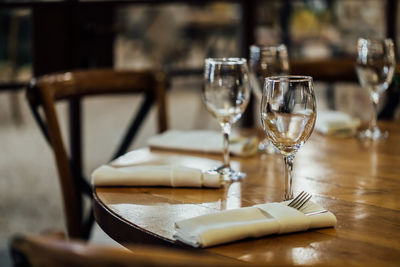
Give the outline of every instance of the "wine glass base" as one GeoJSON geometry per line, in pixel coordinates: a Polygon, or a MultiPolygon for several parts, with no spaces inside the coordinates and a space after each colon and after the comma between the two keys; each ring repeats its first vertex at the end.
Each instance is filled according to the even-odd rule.
{"type": "Polygon", "coordinates": [[[382,131],[377,127],[375,127],[371,129],[367,129],[358,133],[357,136],[359,139],[374,140],[383,140],[387,138],[389,134],[388,133],[387,131],[382,131]]]}
{"type": "Polygon", "coordinates": [[[246,177],[246,173],[233,170],[231,167],[220,166],[220,167],[214,169],[213,171],[215,171],[221,174],[224,180],[225,181],[229,182],[230,181],[237,181],[245,178],[246,177]]]}

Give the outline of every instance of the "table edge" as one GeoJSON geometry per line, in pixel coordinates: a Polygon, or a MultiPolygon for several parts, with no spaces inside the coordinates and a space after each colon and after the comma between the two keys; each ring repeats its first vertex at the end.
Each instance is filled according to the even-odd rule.
{"type": "Polygon", "coordinates": [[[95,219],[98,224],[104,232],[117,242],[129,244],[130,243],[135,243],[155,245],[183,247],[182,245],[175,241],[170,239],[165,238],[161,236],[146,230],[134,224],[119,216],[107,207],[100,199],[97,194],[96,187],[93,187],[93,211],[95,219]],[[118,228],[118,231],[114,230],[118,228]]]}

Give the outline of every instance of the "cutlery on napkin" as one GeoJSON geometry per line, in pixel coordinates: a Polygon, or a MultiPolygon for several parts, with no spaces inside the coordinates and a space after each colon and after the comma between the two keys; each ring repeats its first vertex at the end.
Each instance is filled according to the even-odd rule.
{"type": "Polygon", "coordinates": [[[204,215],[176,222],[175,225],[176,232],[174,237],[180,241],[195,247],[207,247],[226,243],[250,237],[259,237],[274,234],[281,234],[307,230],[316,228],[331,227],[335,226],[337,221],[335,215],[328,211],[310,216],[305,215],[308,213],[324,210],[321,206],[309,200],[306,206],[299,211],[293,208],[287,206],[287,203],[275,203],[261,204],[250,207],[223,211],[217,213],[204,215]]]}
{"type": "Polygon", "coordinates": [[[199,169],[184,166],[170,165],[142,165],[119,167],[114,167],[107,165],[103,165],[92,172],[92,184],[95,186],[160,186],[183,187],[206,187],[219,188],[223,184],[223,180],[220,174],[215,172],[205,172],[199,169]]]}
{"type": "Polygon", "coordinates": [[[323,134],[331,136],[338,136],[345,137],[354,135],[356,133],[357,129],[360,125],[360,120],[340,111],[324,110],[318,112],[317,118],[315,126],[315,130],[323,134]]]}
{"type": "MultiPolygon", "coordinates": [[[[148,145],[153,148],[196,152],[211,153],[222,153],[223,149],[223,140],[220,132],[215,131],[203,130],[182,131],[178,130],[170,130],[158,135],[149,138],[148,145]]],[[[250,156],[256,154],[258,150],[258,137],[234,137],[230,139],[230,151],[233,155],[242,156],[250,156]]]]}

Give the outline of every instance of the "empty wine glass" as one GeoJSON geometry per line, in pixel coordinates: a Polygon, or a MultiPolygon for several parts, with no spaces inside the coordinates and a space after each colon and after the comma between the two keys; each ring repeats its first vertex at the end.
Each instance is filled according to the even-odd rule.
{"type": "Polygon", "coordinates": [[[205,69],[204,74],[205,84],[203,92],[203,100],[208,110],[217,120],[222,128],[223,138],[223,165],[214,170],[222,174],[225,180],[234,181],[245,177],[245,173],[233,170],[230,165],[229,144],[229,136],[231,132],[231,124],[237,122],[246,108],[250,97],[250,88],[248,78],[247,60],[243,58],[207,58],[205,61],[205,69]]]}
{"type": "Polygon", "coordinates": [[[362,87],[368,89],[373,106],[373,116],[370,122],[368,129],[361,132],[357,135],[361,138],[375,140],[387,138],[388,134],[387,132],[383,132],[378,128],[377,123],[378,104],[381,95],[389,86],[393,77],[395,66],[395,62],[394,45],[392,39],[369,39],[359,38],[357,45],[357,53],[356,70],[359,81],[362,87]]]}
{"type": "Polygon", "coordinates": [[[293,198],[292,180],[292,174],[293,162],[295,154],[302,145],[307,141],[313,130],[316,119],[316,104],[312,78],[308,76],[276,76],[266,78],[262,97],[261,108],[261,118],[264,129],[268,139],[274,146],[278,148],[284,159],[285,165],[285,187],[284,200],[288,200],[293,198]]]}
{"type": "MultiPolygon", "coordinates": [[[[273,46],[264,46],[254,45],[250,46],[250,58],[249,62],[250,74],[249,73],[251,87],[254,94],[258,103],[261,103],[262,95],[262,88],[264,83],[264,79],[270,76],[285,75],[289,74],[289,64],[287,48],[284,44],[273,46]]],[[[263,152],[270,153],[274,153],[278,151],[269,143],[267,137],[260,142],[258,149],[263,152]]]]}

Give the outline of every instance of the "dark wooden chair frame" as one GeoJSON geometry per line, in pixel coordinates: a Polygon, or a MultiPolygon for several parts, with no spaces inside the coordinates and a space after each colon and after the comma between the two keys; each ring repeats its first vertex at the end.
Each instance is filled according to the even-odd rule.
{"type": "Polygon", "coordinates": [[[263,266],[260,264],[254,264],[242,262],[237,260],[212,254],[199,250],[186,250],[144,245],[127,245],[126,249],[89,244],[78,240],[66,240],[66,238],[58,233],[50,233],[39,235],[22,235],[14,236],[10,243],[10,252],[14,265],[18,267],[35,266],[45,267],[49,266],[66,267],[77,266],[81,267],[86,266],[96,266],[100,267],[115,266],[138,266],[179,267],[190,266],[195,267],[220,266],[224,267],[263,266]]]}
{"type": "Polygon", "coordinates": [[[115,153],[110,159],[114,159],[125,153],[138,132],[143,122],[155,102],[158,107],[158,131],[163,133],[167,128],[167,118],[165,94],[167,86],[167,80],[165,74],[161,72],[141,71],[117,71],[105,70],[84,70],[44,76],[33,80],[27,90],[27,97],[31,111],[45,138],[52,148],[56,162],[62,190],[64,208],[66,217],[67,232],[70,237],[88,239],[94,220],[92,208],[86,217],[84,213],[83,200],[84,195],[92,199],[92,189],[82,172],[81,107],[80,99],[86,96],[105,94],[136,93],[144,94],[144,99],[115,153]],[[55,102],[60,100],[68,100],[71,108],[69,113],[70,135],[70,156],[67,155],[62,138],[55,107],[55,102]],[[39,107],[43,107],[44,117],[39,111],[39,107]]]}

